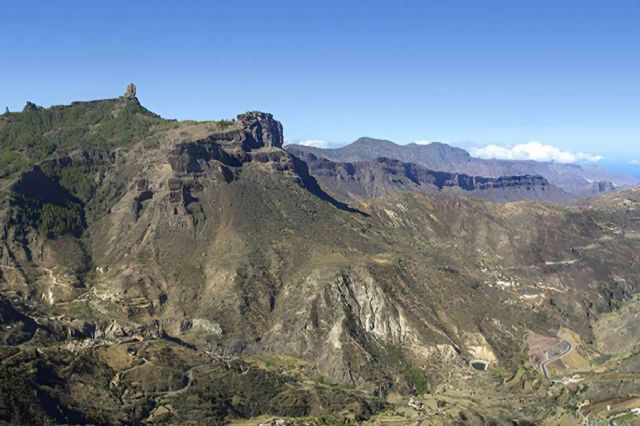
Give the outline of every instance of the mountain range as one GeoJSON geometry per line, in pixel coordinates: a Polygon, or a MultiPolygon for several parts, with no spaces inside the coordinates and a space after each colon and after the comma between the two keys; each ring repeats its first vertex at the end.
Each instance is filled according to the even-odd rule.
{"type": "Polygon", "coordinates": [[[415,163],[405,163],[399,160],[380,157],[373,161],[335,162],[295,147],[287,146],[287,150],[307,163],[311,173],[324,189],[339,199],[352,202],[391,194],[398,191],[418,191],[430,193],[446,193],[471,196],[501,202],[524,200],[535,200],[560,203],[568,203],[577,197],[550,184],[543,176],[533,175],[491,177],[474,176],[453,172],[435,171],[415,163]]]}
{"type": "Polygon", "coordinates": [[[475,176],[491,177],[536,175],[544,177],[549,183],[577,196],[585,196],[615,187],[625,188],[636,185],[640,182],[635,178],[611,172],[601,167],[590,165],[565,164],[553,162],[483,159],[475,158],[463,149],[436,142],[424,145],[418,144],[399,145],[390,141],[363,137],[348,145],[334,149],[326,149],[293,144],[287,145],[287,149],[292,150],[310,152],[319,157],[341,162],[366,162],[382,157],[420,165],[436,171],[460,173],[475,176]]]}
{"type": "MultiPolygon", "coordinates": [[[[331,152],[283,145],[285,128],[269,113],[251,111],[226,121],[169,121],[145,109],[131,89],[118,98],[44,108],[29,103],[23,112],[0,115],[0,420],[9,424],[451,424],[474,425],[577,424],[583,414],[606,417],[606,406],[620,404],[640,391],[640,360],[637,297],[640,287],[640,190],[632,187],[581,199],[540,170],[577,170],[571,178],[586,183],[585,169],[565,165],[476,160],[458,149],[440,145],[400,147],[367,139],[331,152]],[[588,412],[575,408],[584,400],[594,401],[588,412]]],[[[589,192],[581,182],[577,192],[589,192]]]]}

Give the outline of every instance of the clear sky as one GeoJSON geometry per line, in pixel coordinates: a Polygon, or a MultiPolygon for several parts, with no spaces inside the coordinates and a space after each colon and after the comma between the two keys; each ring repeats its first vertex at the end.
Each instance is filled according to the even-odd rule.
{"type": "Polygon", "coordinates": [[[98,1],[4,1],[0,9],[0,105],[19,111],[27,99],[43,106],[120,95],[131,80],[137,84],[140,101],[150,109],[168,118],[212,119],[235,116],[239,112],[257,109],[271,112],[285,125],[285,137],[292,141],[318,140],[338,146],[365,135],[405,143],[421,140],[439,140],[469,147],[508,146],[535,141],[566,151],[603,155],[606,161],[626,162],[640,158],[640,1],[543,0],[339,1],[98,1]]]}

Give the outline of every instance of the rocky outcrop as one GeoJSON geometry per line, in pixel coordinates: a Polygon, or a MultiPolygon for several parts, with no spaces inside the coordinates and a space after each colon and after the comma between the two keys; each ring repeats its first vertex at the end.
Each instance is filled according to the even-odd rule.
{"type": "Polygon", "coordinates": [[[196,202],[199,200],[192,194],[200,192],[203,190],[203,185],[196,180],[184,181],[177,178],[171,178],[168,183],[169,189],[170,190],[169,197],[169,202],[180,204],[184,207],[188,206],[192,202],[196,202]]]}
{"type": "Polygon", "coordinates": [[[73,168],[89,175],[98,183],[103,180],[109,168],[113,165],[116,160],[116,153],[112,151],[104,149],[78,149],[70,152],[64,155],[45,161],[40,166],[58,176],[66,168],[73,168]]]}
{"type": "Polygon", "coordinates": [[[158,338],[164,334],[161,323],[152,321],[146,324],[121,324],[116,321],[112,321],[107,323],[103,323],[84,325],[83,329],[92,333],[91,337],[95,339],[101,339],[114,340],[125,337],[132,337],[137,335],[146,337],[147,338],[158,338]]]}
{"type": "Polygon", "coordinates": [[[282,124],[278,121],[273,119],[272,114],[254,111],[238,115],[237,121],[245,132],[245,139],[242,145],[244,149],[254,149],[266,147],[282,148],[284,141],[282,124]]]}
{"type": "Polygon", "coordinates": [[[214,160],[225,166],[237,167],[241,165],[243,156],[239,157],[224,150],[222,147],[218,137],[215,135],[203,140],[181,144],[170,153],[168,160],[174,172],[179,173],[200,173],[204,171],[208,162],[214,160]]]}
{"type": "Polygon", "coordinates": [[[216,132],[204,139],[180,144],[169,154],[169,162],[174,172],[183,173],[199,173],[204,171],[207,163],[213,160],[225,166],[232,167],[239,167],[245,162],[255,160],[265,162],[281,158],[284,152],[267,152],[252,154],[251,151],[263,148],[281,148],[283,144],[283,135],[281,123],[274,119],[271,114],[259,112],[248,112],[239,115],[235,124],[231,128],[216,132]]]}
{"type": "Polygon", "coordinates": [[[124,98],[128,99],[132,99],[136,97],[136,88],[135,84],[131,83],[127,86],[127,88],[123,96],[124,98]]]}
{"type": "Polygon", "coordinates": [[[591,187],[591,192],[595,194],[599,194],[612,192],[616,191],[616,187],[612,182],[608,181],[593,181],[591,187]]]}

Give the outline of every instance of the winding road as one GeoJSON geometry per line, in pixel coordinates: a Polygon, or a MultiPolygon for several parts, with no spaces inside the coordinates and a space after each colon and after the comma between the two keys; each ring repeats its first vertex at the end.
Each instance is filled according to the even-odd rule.
{"type": "Polygon", "coordinates": [[[563,345],[563,349],[561,353],[544,361],[540,363],[540,369],[545,379],[550,379],[549,372],[548,374],[547,366],[551,363],[556,361],[564,357],[570,353],[574,348],[570,341],[562,340],[561,344],[563,345]]]}
{"type": "Polygon", "coordinates": [[[211,364],[207,363],[193,367],[186,371],[183,375],[187,377],[187,384],[182,388],[177,390],[165,392],[160,392],[159,395],[166,397],[171,397],[180,394],[185,393],[190,387],[192,383],[193,379],[193,371],[211,364]]]}

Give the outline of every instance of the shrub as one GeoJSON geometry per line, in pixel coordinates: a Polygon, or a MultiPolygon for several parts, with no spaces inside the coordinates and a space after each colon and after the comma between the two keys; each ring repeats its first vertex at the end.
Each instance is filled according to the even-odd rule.
{"type": "Polygon", "coordinates": [[[61,170],[59,176],[59,184],[81,200],[86,201],[92,196],[95,190],[95,183],[84,173],[79,169],[75,167],[66,167],[61,170]]]}

